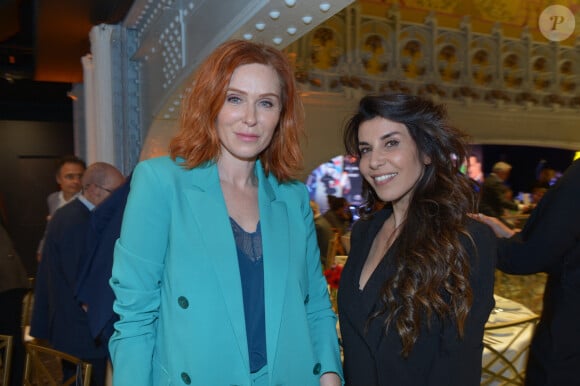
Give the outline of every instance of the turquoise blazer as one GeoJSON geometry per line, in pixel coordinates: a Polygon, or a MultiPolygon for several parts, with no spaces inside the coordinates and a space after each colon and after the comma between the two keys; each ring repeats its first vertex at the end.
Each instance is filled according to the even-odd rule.
{"type": "MultiPolygon", "coordinates": [[[[110,343],[114,372],[114,384],[118,386],[139,385],[250,385],[251,381],[240,276],[235,242],[219,180],[217,166],[213,163],[187,171],[167,156],[140,162],[134,171],[120,237],[116,243],[111,285],[116,297],[114,309],[120,317],[110,343]]],[[[322,275],[314,225],[307,192],[303,184],[296,182],[280,184],[273,175],[266,177],[259,161],[255,168],[259,183],[258,195],[263,247],[267,353],[269,384],[295,386],[319,385],[319,377],[326,372],[342,373],[336,329],[336,317],[330,306],[326,282],[322,275]]]]}

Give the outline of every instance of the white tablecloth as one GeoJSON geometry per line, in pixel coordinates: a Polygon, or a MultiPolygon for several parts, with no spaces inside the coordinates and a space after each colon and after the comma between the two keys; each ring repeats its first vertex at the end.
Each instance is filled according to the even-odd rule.
{"type": "MultiPolygon", "coordinates": [[[[482,360],[482,367],[509,378],[514,377],[514,371],[521,373],[525,370],[527,355],[526,349],[529,345],[534,331],[534,323],[529,323],[520,325],[501,328],[493,328],[505,323],[514,322],[536,316],[533,312],[521,304],[509,299],[495,295],[496,305],[489,318],[484,335],[484,350],[482,360]],[[514,368],[512,368],[496,354],[493,350],[499,352],[512,364],[514,368]]],[[[489,385],[501,385],[499,381],[490,381],[491,376],[482,372],[482,384],[489,385]]]]}

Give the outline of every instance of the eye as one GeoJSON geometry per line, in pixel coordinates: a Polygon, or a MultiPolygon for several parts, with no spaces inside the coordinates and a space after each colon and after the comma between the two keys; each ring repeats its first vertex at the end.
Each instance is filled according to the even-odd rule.
{"type": "Polygon", "coordinates": [[[242,101],[242,100],[239,96],[235,95],[231,94],[233,95],[227,95],[226,100],[228,103],[237,104],[241,103],[242,101]]]}
{"type": "Polygon", "coordinates": [[[267,100],[261,100],[260,102],[259,100],[259,105],[263,107],[269,108],[273,107],[273,103],[271,101],[267,100]]]}
{"type": "Polygon", "coordinates": [[[389,148],[392,147],[396,147],[400,142],[400,141],[393,139],[385,142],[385,147],[389,148]]]}
{"type": "Polygon", "coordinates": [[[364,147],[359,147],[359,152],[361,156],[369,152],[370,151],[370,147],[366,146],[362,146],[364,147]]]}
{"type": "Polygon", "coordinates": [[[278,105],[276,102],[269,99],[264,99],[266,100],[260,100],[258,103],[259,106],[268,109],[273,109],[278,107],[278,105]]]}

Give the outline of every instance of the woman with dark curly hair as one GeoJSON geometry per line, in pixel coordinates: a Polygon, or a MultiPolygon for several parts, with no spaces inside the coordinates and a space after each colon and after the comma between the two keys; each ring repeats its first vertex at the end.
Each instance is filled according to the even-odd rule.
{"type": "Polygon", "coordinates": [[[445,109],[419,97],[402,94],[363,97],[356,113],[345,126],[344,141],[347,153],[360,157],[360,171],[364,178],[363,187],[364,204],[361,210],[361,218],[352,229],[350,254],[342,274],[338,298],[340,324],[344,347],[344,366],[346,385],[383,385],[412,386],[422,385],[461,386],[479,385],[480,381],[483,331],[493,304],[494,266],[497,240],[490,228],[470,218],[467,214],[475,211],[475,197],[468,178],[460,173],[459,168],[467,157],[464,134],[448,125],[445,109]],[[378,201],[386,204],[382,210],[372,211],[378,201]]]}

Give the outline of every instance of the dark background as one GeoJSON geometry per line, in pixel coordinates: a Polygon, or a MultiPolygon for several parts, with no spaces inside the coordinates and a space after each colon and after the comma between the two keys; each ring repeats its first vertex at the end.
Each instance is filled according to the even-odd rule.
{"type": "Polygon", "coordinates": [[[564,172],[571,163],[575,155],[575,151],[562,149],[539,147],[504,145],[482,145],[483,153],[483,167],[486,175],[491,171],[493,164],[499,161],[503,161],[512,165],[512,170],[507,183],[511,188],[516,196],[518,192],[530,192],[530,188],[536,179],[536,169],[541,160],[546,160],[546,166],[553,168],[557,171],[564,172]]]}
{"type": "Polygon", "coordinates": [[[72,101],[66,96],[72,85],[61,83],[37,82],[21,81],[10,83],[0,79],[0,182],[0,201],[3,201],[7,216],[7,228],[30,276],[34,276],[36,272],[36,250],[45,227],[48,211],[46,200],[48,194],[59,189],[55,179],[55,162],[61,155],[74,153],[72,115],[72,101]]]}

